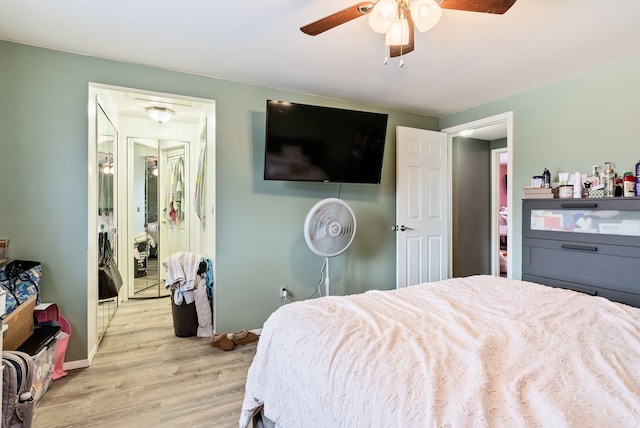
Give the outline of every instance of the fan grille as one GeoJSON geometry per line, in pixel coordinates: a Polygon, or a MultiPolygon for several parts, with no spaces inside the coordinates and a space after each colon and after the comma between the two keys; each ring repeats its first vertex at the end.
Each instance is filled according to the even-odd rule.
{"type": "Polygon", "coordinates": [[[354,237],[356,225],[355,217],[350,207],[342,200],[333,198],[321,201],[312,208],[307,217],[305,224],[305,237],[309,246],[312,251],[321,256],[330,257],[338,255],[345,251],[351,243],[354,237]]]}

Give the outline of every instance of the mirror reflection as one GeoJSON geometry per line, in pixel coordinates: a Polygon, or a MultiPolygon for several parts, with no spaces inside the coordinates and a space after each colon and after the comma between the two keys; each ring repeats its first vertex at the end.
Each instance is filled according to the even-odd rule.
{"type": "Polygon", "coordinates": [[[159,194],[158,184],[159,176],[158,151],[158,141],[154,139],[134,139],[130,141],[132,147],[133,173],[132,238],[133,258],[132,263],[133,289],[130,297],[139,298],[159,297],[169,295],[160,283],[159,264],[158,260],[160,243],[158,214],[159,210],[158,198],[159,194]]]}
{"type": "MultiPolygon", "coordinates": [[[[98,208],[98,233],[102,233],[110,241],[113,256],[117,261],[117,220],[116,215],[117,193],[117,186],[114,186],[116,173],[115,167],[117,142],[117,131],[99,104],[97,110],[97,142],[98,208]]],[[[117,298],[99,300],[98,304],[97,333],[99,342],[117,308],[117,298]]],[[[100,248],[97,256],[100,261],[100,248]]]]}
{"type": "Polygon", "coordinates": [[[190,209],[187,197],[189,193],[184,178],[187,173],[188,142],[145,138],[128,138],[132,162],[133,179],[131,184],[131,220],[132,228],[130,234],[132,253],[130,281],[132,285],[129,292],[129,298],[151,298],[168,296],[170,292],[165,288],[165,272],[161,262],[169,255],[181,251],[187,251],[189,247],[188,213],[190,209]]]}

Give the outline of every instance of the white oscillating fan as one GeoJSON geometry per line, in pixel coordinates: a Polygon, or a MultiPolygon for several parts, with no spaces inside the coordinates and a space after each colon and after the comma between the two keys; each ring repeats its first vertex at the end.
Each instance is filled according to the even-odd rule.
{"type": "Polygon", "coordinates": [[[328,198],[320,201],[313,206],[307,215],[304,226],[304,234],[308,247],[316,254],[325,258],[325,279],[326,295],[330,295],[330,283],[329,258],[340,254],[346,250],[354,239],[356,228],[356,218],[350,206],[343,200],[336,198],[328,198]]]}

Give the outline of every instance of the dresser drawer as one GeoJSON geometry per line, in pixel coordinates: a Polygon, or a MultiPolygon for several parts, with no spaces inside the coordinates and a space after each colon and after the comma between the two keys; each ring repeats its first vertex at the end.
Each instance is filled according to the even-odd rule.
{"type": "Polygon", "coordinates": [[[637,246],[640,239],[640,198],[606,198],[602,199],[563,199],[535,200],[531,199],[523,201],[523,222],[522,227],[523,237],[586,242],[590,243],[633,246],[637,246]]]}
{"type": "Polygon", "coordinates": [[[595,287],[563,280],[527,274],[523,274],[522,279],[540,284],[567,289],[595,296],[603,297],[613,301],[636,307],[640,307],[640,294],[627,293],[614,290],[595,287]]]}
{"type": "Polygon", "coordinates": [[[524,274],[556,279],[594,287],[620,291],[628,293],[640,294],[640,247],[634,247],[555,240],[530,238],[523,238],[522,270],[524,274]]]}
{"type": "Polygon", "coordinates": [[[525,281],[535,282],[535,283],[561,288],[563,288],[587,294],[594,296],[598,296],[599,289],[595,287],[592,287],[568,281],[564,281],[556,279],[527,274],[523,274],[521,278],[525,281]]]}

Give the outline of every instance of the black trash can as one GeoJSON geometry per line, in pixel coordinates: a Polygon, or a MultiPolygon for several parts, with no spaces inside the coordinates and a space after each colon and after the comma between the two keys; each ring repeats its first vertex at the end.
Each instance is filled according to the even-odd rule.
{"type": "Polygon", "coordinates": [[[198,320],[195,302],[187,304],[184,302],[180,305],[176,305],[174,299],[174,289],[171,292],[171,302],[174,330],[176,337],[188,337],[197,335],[198,320]]]}

